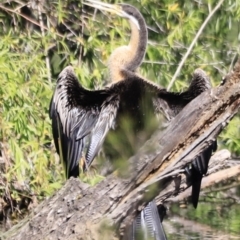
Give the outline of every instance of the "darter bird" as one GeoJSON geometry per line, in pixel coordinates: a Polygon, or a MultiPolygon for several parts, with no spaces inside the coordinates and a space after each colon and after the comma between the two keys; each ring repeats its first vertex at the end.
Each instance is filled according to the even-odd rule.
{"type": "MultiPolygon", "coordinates": [[[[131,37],[128,46],[122,46],[118,48],[111,54],[108,64],[112,85],[100,90],[89,90],[82,87],[77,78],[71,66],[66,67],[60,74],[58,78],[56,87],[50,105],[50,117],[52,120],[52,126],[54,141],[57,152],[63,160],[65,166],[66,178],[78,177],[79,173],[79,160],[84,158],[84,170],[87,170],[103,145],[108,132],[116,132],[116,134],[121,130],[124,119],[128,118],[131,123],[131,127],[136,135],[136,140],[140,139],[138,133],[145,128],[147,124],[145,120],[147,115],[151,118],[158,114],[162,114],[169,120],[174,117],[183,107],[198,95],[209,88],[209,82],[199,76],[199,72],[195,73],[190,86],[187,91],[180,93],[172,93],[143,78],[136,74],[136,70],[141,64],[145,55],[148,36],[145,20],[137,9],[128,4],[112,5],[95,1],[88,1],[88,4],[103,10],[114,12],[120,16],[128,19],[131,27],[131,37]]],[[[151,201],[146,207],[137,217],[133,226],[138,226],[142,229],[143,226],[148,226],[146,238],[153,237],[156,239],[166,239],[165,235],[160,222],[155,202],[151,201]]],[[[187,168],[189,179],[192,178],[191,169],[187,168]]],[[[137,229],[136,229],[131,239],[135,239],[137,229]]]]}

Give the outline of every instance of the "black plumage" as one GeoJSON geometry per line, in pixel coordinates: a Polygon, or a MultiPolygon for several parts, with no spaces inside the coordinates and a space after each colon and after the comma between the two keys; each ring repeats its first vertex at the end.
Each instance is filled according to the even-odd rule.
{"type": "MultiPolygon", "coordinates": [[[[66,174],[68,178],[72,176],[76,178],[79,174],[79,159],[85,157],[85,169],[89,167],[102,146],[107,133],[110,129],[114,129],[116,125],[116,120],[120,121],[125,116],[131,116],[136,134],[140,129],[144,128],[143,124],[145,116],[143,102],[149,113],[151,108],[149,106],[152,98],[156,98],[158,93],[161,89],[144,81],[144,80],[134,75],[129,74],[128,78],[102,90],[90,91],[83,88],[78,81],[73,71],[73,68],[69,66],[64,69],[59,76],[55,92],[50,105],[50,117],[52,120],[52,126],[55,146],[59,155],[61,155],[65,164],[66,174]],[[88,141],[87,151],[84,157],[83,150],[87,141],[88,141]],[[149,103],[145,102],[148,97],[149,103]]],[[[153,104],[152,111],[153,113],[153,104]]]]}
{"type": "Polygon", "coordinates": [[[187,185],[192,186],[191,201],[194,207],[197,208],[201,188],[201,184],[203,176],[204,175],[206,175],[208,169],[209,161],[211,157],[213,152],[217,151],[217,142],[215,139],[208,147],[204,149],[205,150],[193,160],[192,163],[185,168],[185,172],[187,179],[187,185]]]}
{"type": "MultiPolygon", "coordinates": [[[[210,81],[204,72],[200,68],[194,72],[192,81],[187,91],[180,93],[169,92],[135,74],[136,69],[141,63],[144,57],[147,41],[147,34],[145,22],[140,12],[131,5],[122,4],[116,9],[118,15],[128,18],[131,25],[132,33],[129,45],[121,47],[115,50],[110,57],[109,66],[110,76],[113,83],[111,86],[100,90],[88,90],[83,88],[78,81],[71,66],[67,67],[59,74],[55,91],[50,104],[50,117],[52,120],[52,127],[55,146],[57,151],[64,163],[67,178],[79,176],[79,162],[83,162],[83,169],[87,170],[103,145],[107,145],[108,141],[104,140],[110,131],[118,137],[119,133],[123,132],[121,141],[125,142],[126,136],[123,122],[126,118],[131,125],[131,129],[134,134],[134,138],[138,146],[144,143],[147,137],[142,138],[140,133],[147,128],[148,122],[145,120],[154,118],[157,123],[159,114],[163,115],[166,119],[171,120],[193,99],[204,91],[210,88],[210,81]]],[[[148,233],[156,239],[166,239],[159,217],[156,212],[156,206],[155,202],[151,202],[140,214],[141,218],[141,226],[146,225],[148,233]]],[[[200,178],[192,178],[194,169],[202,176],[203,172],[200,172],[196,166],[202,163],[207,165],[206,156],[209,157],[210,150],[207,150],[207,154],[203,154],[203,158],[194,160],[192,169],[187,168],[186,171],[193,185],[193,194],[199,195],[201,181],[200,178]]],[[[139,215],[134,221],[133,226],[139,226],[139,215]]],[[[126,158],[134,154],[134,150],[129,152],[126,158]]],[[[112,10],[111,5],[104,3],[104,8],[106,6],[112,10]]],[[[92,0],[93,4],[99,4],[100,2],[92,0]]],[[[114,157],[117,154],[113,152],[109,154],[114,157]]],[[[137,234],[135,230],[133,237],[137,234]]],[[[158,122],[159,126],[163,122],[158,122]]],[[[126,144],[126,148],[130,147],[126,144]]]]}
{"type": "MultiPolygon", "coordinates": [[[[104,142],[105,137],[110,130],[114,130],[121,129],[120,120],[126,116],[131,116],[135,133],[137,139],[137,133],[146,127],[144,120],[148,114],[152,117],[162,113],[166,118],[171,119],[189,102],[196,96],[190,92],[193,88],[193,84],[198,84],[202,82],[201,88],[198,92],[198,94],[208,89],[210,86],[205,73],[199,69],[195,71],[190,86],[187,91],[180,93],[172,93],[154,85],[133,74],[129,73],[129,77],[122,81],[116,83],[109,87],[102,90],[91,91],[83,88],[78,81],[73,71],[73,67],[66,67],[59,76],[55,92],[50,105],[50,116],[52,120],[52,126],[55,145],[58,153],[64,161],[67,178],[72,177],[78,177],[79,173],[79,161],[81,158],[85,159],[85,169],[89,168],[92,162],[98,153],[104,142]],[[164,111],[158,106],[165,106],[164,111]],[[85,155],[83,149],[87,149],[85,155]]],[[[210,146],[202,155],[193,161],[192,168],[186,172],[191,172],[188,178],[193,187],[192,198],[194,206],[196,206],[199,195],[202,176],[206,173],[209,159],[212,151],[210,146]]],[[[141,225],[144,217],[146,217],[146,224],[152,224],[152,228],[148,227],[149,234],[153,234],[160,231],[160,236],[164,236],[164,232],[161,224],[157,221],[157,217],[153,212],[154,203],[152,203],[144,209],[141,218],[141,225]],[[152,215],[152,222],[149,220],[152,215]],[[155,230],[151,233],[151,229],[155,230]]],[[[137,224],[135,221],[139,221],[139,216],[134,222],[135,226],[137,224]]],[[[159,238],[156,235],[155,239],[165,239],[159,238]]]]}
{"type": "MultiPolygon", "coordinates": [[[[179,93],[171,93],[167,91],[159,93],[159,97],[167,102],[167,106],[163,110],[168,119],[170,120],[176,116],[187,104],[203,92],[207,90],[211,89],[211,83],[209,78],[205,72],[199,68],[194,71],[193,77],[191,83],[189,87],[185,92],[179,93]]],[[[185,173],[187,177],[188,186],[192,186],[191,201],[194,207],[196,208],[198,204],[199,196],[201,188],[201,183],[203,175],[207,173],[209,161],[213,152],[215,152],[217,148],[217,141],[215,140],[201,153],[192,161],[192,163],[185,168],[185,173]]]]}
{"type": "MultiPolygon", "coordinates": [[[[161,223],[163,219],[163,216],[162,219],[159,215],[159,211],[156,204],[154,200],[150,202],[149,202],[147,206],[140,212],[134,221],[130,230],[129,231],[127,238],[128,239],[136,240],[141,239],[151,239],[160,240],[167,239],[163,228],[161,223]]],[[[165,214],[165,208],[161,210],[161,214],[163,211],[165,214]]]]}
{"type": "Polygon", "coordinates": [[[210,87],[204,78],[200,78],[200,72],[203,76],[203,71],[199,69],[195,71],[191,85],[187,91],[180,93],[173,93],[154,85],[135,75],[130,73],[126,79],[116,83],[109,87],[101,90],[92,91],[84,89],[78,81],[71,66],[64,69],[59,76],[55,92],[50,105],[50,117],[52,120],[52,125],[54,140],[57,152],[62,156],[65,166],[67,178],[79,176],[79,160],[83,157],[85,160],[85,169],[89,167],[101,148],[107,134],[110,129],[121,128],[120,120],[126,116],[131,117],[132,127],[135,134],[146,127],[145,118],[157,114],[164,112],[165,118],[171,119],[189,102],[195,97],[195,94],[191,94],[192,85],[202,82],[202,87],[198,94],[210,87]],[[82,154],[85,146],[87,150],[85,155],[82,154]],[[88,146],[85,145],[88,140],[88,146]]]}

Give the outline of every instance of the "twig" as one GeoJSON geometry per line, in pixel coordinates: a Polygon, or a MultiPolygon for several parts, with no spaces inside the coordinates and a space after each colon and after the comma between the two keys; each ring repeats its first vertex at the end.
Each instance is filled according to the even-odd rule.
{"type": "MultiPolygon", "coordinates": [[[[78,63],[78,67],[80,67],[82,59],[82,57],[83,47],[81,43],[80,46],[79,52],[78,63]]],[[[81,17],[81,33],[80,33],[83,40],[84,25],[83,23],[84,21],[84,14],[82,14],[81,17]]],[[[82,8],[81,9],[83,10],[83,5],[81,6],[82,8]]]]}
{"type": "Polygon", "coordinates": [[[148,13],[156,25],[158,27],[159,31],[154,30],[153,28],[148,26],[148,29],[153,30],[151,31],[161,34],[159,33],[165,32],[164,28],[163,27],[159,25],[158,21],[154,18],[147,8],[143,6],[145,5],[141,4],[142,3],[138,0],[138,1],[146,12],[148,13]]]}
{"type": "MultiPolygon", "coordinates": [[[[238,187],[239,185],[239,184],[237,181],[236,183],[224,186],[225,187],[217,187],[219,188],[215,187],[214,189],[212,188],[204,191],[203,193],[206,194],[217,192],[224,192],[225,194],[226,190],[227,190],[231,189],[235,187],[238,187]]],[[[223,181],[225,180],[224,178],[223,181]]]]}
{"type": "MultiPolygon", "coordinates": [[[[45,30],[49,30],[49,28],[45,26],[44,25],[43,23],[42,27],[38,22],[31,18],[19,12],[17,12],[17,9],[13,10],[4,6],[1,3],[0,5],[0,9],[1,9],[7,12],[16,14],[16,15],[20,16],[30,22],[37,26],[38,26],[42,29],[43,28],[45,30]]],[[[69,37],[73,36],[71,35],[63,35],[59,33],[55,32],[54,34],[55,34],[60,37],[68,40],[72,42],[76,43],[78,42],[69,37]]]]}
{"type": "Polygon", "coordinates": [[[213,10],[211,11],[210,12],[208,16],[205,20],[201,27],[200,28],[191,44],[188,49],[188,50],[182,59],[168,87],[167,90],[171,90],[170,89],[175,81],[184,64],[184,63],[192,50],[194,46],[204,29],[211,18],[214,14],[220,7],[224,0],[220,0],[213,10]]]}
{"type": "MultiPolygon", "coordinates": [[[[48,51],[46,47],[44,45],[45,51],[44,49],[45,53],[45,57],[47,72],[48,80],[50,84],[51,82],[51,75],[50,62],[48,54],[48,51]]],[[[45,38],[44,24],[43,23],[42,14],[39,3],[37,8],[38,10],[38,16],[40,24],[41,32],[43,39],[45,38]]]]}
{"type": "MultiPolygon", "coordinates": [[[[176,65],[178,64],[173,63],[158,61],[150,61],[146,60],[148,61],[143,61],[143,63],[149,64],[164,65],[176,65]]],[[[211,62],[213,63],[209,62],[205,62],[207,63],[195,64],[196,63],[189,64],[185,64],[188,65],[192,66],[201,65],[214,65],[223,64],[223,62],[211,62]]]]}
{"type": "Polygon", "coordinates": [[[231,61],[230,68],[229,66],[228,72],[229,72],[233,69],[234,63],[237,59],[238,57],[238,53],[236,52],[233,57],[231,61]]]}

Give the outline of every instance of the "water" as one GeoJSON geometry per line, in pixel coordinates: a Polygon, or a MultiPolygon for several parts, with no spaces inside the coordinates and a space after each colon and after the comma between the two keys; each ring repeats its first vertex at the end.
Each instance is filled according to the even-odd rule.
{"type": "Polygon", "coordinates": [[[175,239],[184,240],[188,239],[195,240],[204,240],[223,239],[225,240],[240,239],[240,207],[239,186],[227,189],[225,187],[219,191],[210,191],[207,193],[203,193],[197,209],[195,209],[189,204],[182,208],[177,204],[171,205],[168,213],[168,217],[164,221],[164,228],[169,240],[177,240],[175,239]]]}

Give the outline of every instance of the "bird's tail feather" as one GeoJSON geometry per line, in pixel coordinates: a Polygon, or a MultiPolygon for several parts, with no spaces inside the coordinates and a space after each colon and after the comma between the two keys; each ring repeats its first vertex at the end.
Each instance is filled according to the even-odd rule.
{"type": "Polygon", "coordinates": [[[130,231],[127,239],[132,240],[139,240],[139,239],[143,240],[147,240],[151,239],[156,240],[167,240],[161,221],[163,219],[160,219],[158,209],[156,204],[155,201],[151,201],[139,214],[135,219],[133,222],[132,227],[130,231]]]}

